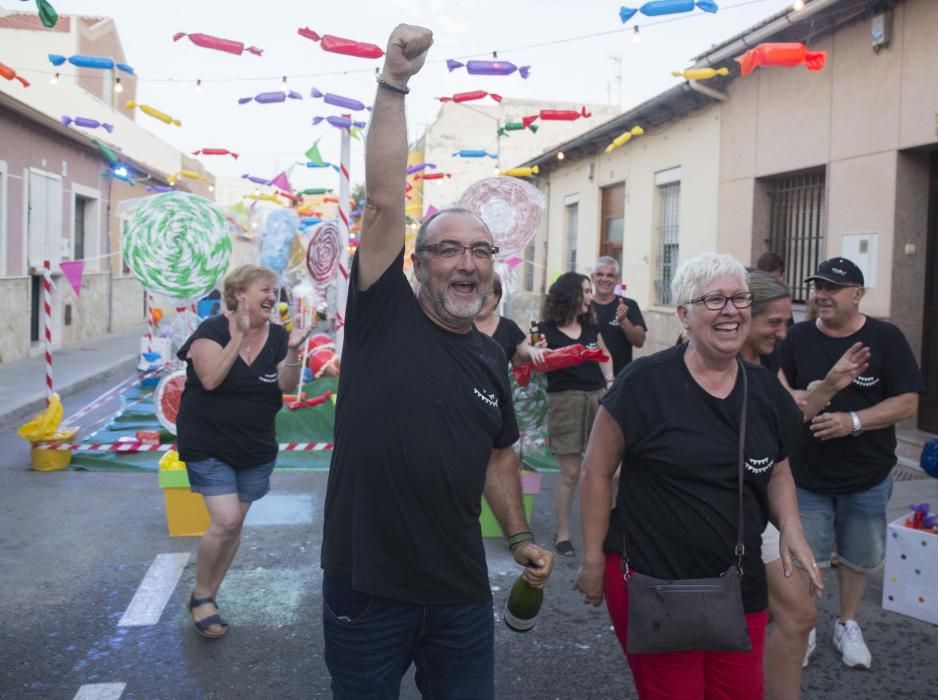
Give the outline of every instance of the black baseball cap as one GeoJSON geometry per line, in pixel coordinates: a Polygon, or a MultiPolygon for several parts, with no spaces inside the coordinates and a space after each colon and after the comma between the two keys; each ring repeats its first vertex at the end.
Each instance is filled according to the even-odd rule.
{"type": "Polygon", "coordinates": [[[842,257],[836,257],[825,261],[820,264],[815,274],[806,278],[805,282],[820,280],[843,286],[864,286],[864,277],[862,271],[851,261],[842,257]]]}

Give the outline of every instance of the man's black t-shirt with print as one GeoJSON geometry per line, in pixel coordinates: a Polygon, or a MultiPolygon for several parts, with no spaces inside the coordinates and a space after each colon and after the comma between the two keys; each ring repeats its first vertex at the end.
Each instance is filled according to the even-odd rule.
{"type": "MultiPolygon", "coordinates": [[[[595,312],[600,332],[612,358],[614,374],[617,374],[632,361],[633,347],[629,341],[616,318],[616,313],[620,298],[616,297],[613,301],[602,305],[594,300],[591,305],[595,312]]],[[[627,308],[627,318],[634,325],[647,329],[643,316],[636,301],[629,298],[622,298],[627,308]]]]}
{"type": "MultiPolygon", "coordinates": [[[[908,342],[898,328],[889,323],[866,317],[864,324],[855,334],[842,338],[833,338],[823,333],[812,320],[794,324],[779,347],[779,360],[790,386],[795,389],[805,389],[811,381],[822,379],[849,347],[859,341],[871,349],[869,367],[846,388],[837,393],[826,408],[826,412],[847,412],[867,409],[894,395],[924,391],[924,384],[908,342]]],[[[800,488],[827,495],[847,494],[870,489],[883,481],[896,463],[896,439],[894,426],[864,432],[857,437],[848,436],[824,441],[816,439],[806,423],[791,458],[794,479],[800,488]]]]}
{"type": "MultiPolygon", "coordinates": [[[[685,344],[634,361],[621,373],[601,403],[622,429],[626,444],[616,505],[606,542],[606,551],[622,552],[622,527],[626,528],[629,563],[638,572],[664,579],[706,578],[721,575],[734,561],[738,515],[738,444],[743,381],[738,376],[734,389],[725,400],[710,395],[695,381],[684,363],[685,344]]],[[[769,518],[767,486],[776,462],[785,460],[796,439],[803,417],[789,394],[772,374],[761,367],[744,362],[749,382],[744,484],[744,556],[743,602],[747,613],[767,608],[767,586],[761,556],[761,534],[769,518]]]]}
{"type": "MultiPolygon", "coordinates": [[[[553,371],[547,373],[547,393],[569,390],[592,391],[604,389],[605,383],[600,364],[594,361],[588,361],[578,365],[553,371]]],[[[587,349],[598,348],[599,326],[582,324],[579,338],[572,338],[559,330],[553,321],[541,321],[538,325],[549,349],[557,349],[581,343],[587,349]]]]}
{"type": "Polygon", "coordinates": [[[335,443],[327,487],[321,565],[327,574],[348,580],[355,589],[375,596],[420,604],[451,604],[488,601],[491,597],[479,520],[487,467],[493,448],[510,447],[518,438],[506,368],[507,358],[495,342],[473,327],[468,333],[451,333],[434,324],[421,309],[403,273],[402,253],[373,285],[364,292],[357,290],[358,257],[354,257],[349,283],[344,345],[336,414],[335,443]]]}
{"type": "Polygon", "coordinates": [[[511,318],[500,317],[499,322],[491,338],[502,348],[509,362],[517,352],[517,346],[525,339],[526,335],[511,318]]]}
{"type": "Polygon", "coordinates": [[[250,366],[238,355],[220,386],[211,391],[205,390],[196,374],[192,360],[187,357],[192,343],[201,338],[212,340],[224,348],[231,339],[228,317],[221,315],[204,320],[176,355],[187,362],[187,378],[177,418],[177,444],[181,461],[188,462],[216,458],[235,468],[246,468],[268,463],[276,459],[278,452],[274,420],[282,405],[282,393],[279,388],[277,366],[286,356],[288,337],[281,325],[269,324],[267,341],[250,366]]]}

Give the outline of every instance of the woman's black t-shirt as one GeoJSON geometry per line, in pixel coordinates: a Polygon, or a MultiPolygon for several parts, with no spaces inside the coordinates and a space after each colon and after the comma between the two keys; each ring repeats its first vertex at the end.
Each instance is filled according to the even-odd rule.
{"type": "MultiPolygon", "coordinates": [[[[626,527],[629,562],[636,571],[666,580],[720,576],[734,561],[738,514],[738,440],[743,387],[739,376],[731,394],[723,400],[710,395],[693,379],[683,359],[688,345],[684,344],[634,361],[623,370],[601,403],[622,429],[626,444],[617,501],[606,542],[606,551],[622,552],[622,529],[626,527]]],[[[749,383],[744,485],[744,556],[743,602],[747,613],[767,608],[767,585],[761,557],[761,534],[769,518],[767,486],[775,463],[785,459],[796,442],[803,416],[791,397],[769,370],[744,362],[749,383]]]]}
{"type": "Polygon", "coordinates": [[[517,346],[526,339],[526,335],[512,319],[500,317],[499,322],[494,332],[491,337],[496,341],[503,350],[509,362],[511,362],[517,351],[517,346]]]}
{"type": "Polygon", "coordinates": [[[266,343],[252,364],[248,366],[239,355],[220,386],[211,391],[204,389],[195,371],[192,360],[187,357],[192,343],[201,338],[212,340],[224,348],[231,339],[227,317],[221,315],[204,320],[176,355],[187,362],[187,378],[177,418],[177,444],[181,461],[188,462],[216,458],[235,468],[246,468],[268,463],[276,459],[278,451],[274,420],[282,405],[282,393],[278,385],[277,365],[286,357],[288,336],[282,326],[270,324],[266,343]]]}
{"type": "MultiPolygon", "coordinates": [[[[594,361],[588,361],[578,365],[563,369],[547,372],[547,393],[569,390],[592,391],[602,389],[606,386],[600,365],[594,361]]],[[[548,349],[556,349],[580,343],[588,349],[598,348],[599,327],[595,325],[581,324],[581,333],[579,338],[574,339],[559,330],[553,321],[540,321],[538,326],[546,341],[548,349]]]]}

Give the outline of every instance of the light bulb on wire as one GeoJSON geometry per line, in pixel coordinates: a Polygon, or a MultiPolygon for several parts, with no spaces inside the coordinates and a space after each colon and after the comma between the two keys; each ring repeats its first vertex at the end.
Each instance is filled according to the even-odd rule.
{"type": "Polygon", "coordinates": [[[52,78],[50,80],[50,84],[53,85],[57,85],[59,81],[60,73],[56,72],[52,78]]]}
{"type": "Polygon", "coordinates": [[[637,44],[641,42],[641,36],[638,24],[633,28],[632,42],[637,44]]]}
{"type": "Polygon", "coordinates": [[[282,90],[286,90],[287,88],[288,81],[286,76],[283,76],[282,79],[280,86],[282,90]]]}
{"type": "Polygon", "coordinates": [[[792,6],[793,11],[797,12],[803,9],[804,7],[804,0],[795,0],[792,6]]]}
{"type": "Polygon", "coordinates": [[[115,79],[114,92],[117,93],[122,93],[124,90],[123,86],[121,82],[121,79],[119,77],[115,79]]]}
{"type": "Polygon", "coordinates": [[[565,156],[564,152],[562,151],[561,151],[557,153],[556,158],[559,160],[564,160],[565,156]]]}
{"type": "Polygon", "coordinates": [[[201,79],[197,79],[194,88],[194,92],[198,94],[201,94],[203,90],[202,89],[202,83],[201,79]]]}

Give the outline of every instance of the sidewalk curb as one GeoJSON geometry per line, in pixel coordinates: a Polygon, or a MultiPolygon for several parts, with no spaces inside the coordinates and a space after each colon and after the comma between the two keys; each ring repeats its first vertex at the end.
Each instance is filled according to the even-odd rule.
{"type": "MultiPolygon", "coordinates": [[[[103,367],[99,367],[85,375],[77,378],[66,385],[57,387],[56,391],[63,401],[68,397],[117,375],[125,376],[136,371],[138,354],[134,354],[103,367]]],[[[0,407],[0,426],[5,426],[10,423],[17,423],[25,421],[41,411],[46,406],[46,398],[44,394],[37,394],[18,405],[13,405],[6,411],[4,407],[0,407]]]]}

